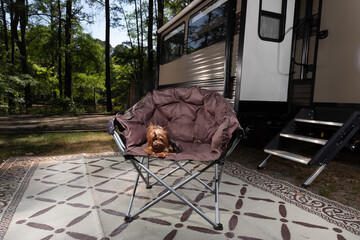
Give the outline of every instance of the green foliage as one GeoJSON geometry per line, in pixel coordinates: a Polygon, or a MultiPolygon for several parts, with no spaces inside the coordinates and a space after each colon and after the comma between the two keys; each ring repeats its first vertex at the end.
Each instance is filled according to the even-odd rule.
{"type": "Polygon", "coordinates": [[[114,51],[112,55],[112,90],[111,88],[112,93],[113,103],[116,111],[123,111],[129,108],[129,103],[128,99],[130,95],[130,86],[131,80],[135,80],[135,66],[134,59],[136,58],[132,49],[123,44],[115,47],[114,51]]]}
{"type": "Polygon", "coordinates": [[[21,74],[19,75],[0,75],[0,91],[7,96],[11,97],[13,102],[18,103],[24,103],[24,97],[23,88],[28,84],[32,85],[30,86],[35,86],[36,82],[31,75],[25,74],[21,74]]]}
{"type": "Polygon", "coordinates": [[[119,107],[118,111],[125,110],[128,106],[124,105],[127,101],[127,97],[129,93],[130,89],[130,83],[133,71],[133,68],[128,64],[122,65],[118,65],[114,64],[113,67],[113,74],[114,76],[112,86],[113,99],[113,103],[115,106],[119,106],[119,107]]]}
{"type": "Polygon", "coordinates": [[[101,97],[101,93],[105,90],[105,77],[103,73],[101,73],[89,75],[85,73],[76,73],[74,76],[74,86],[77,90],[74,95],[74,99],[78,99],[86,103],[93,103],[94,106],[96,106],[98,101],[101,97]]]}
{"type": "MultiPolygon", "coordinates": [[[[17,44],[15,44],[15,62],[11,64],[11,42],[9,38],[10,50],[6,51],[3,39],[4,33],[2,23],[0,26],[0,115],[4,108],[9,109],[8,113],[22,112],[25,108],[25,87],[31,85],[31,99],[34,104],[43,106],[53,112],[59,111],[82,112],[84,105],[90,106],[97,111],[99,105],[106,104],[105,83],[105,42],[92,38],[90,34],[85,33],[80,24],[81,20],[91,23],[90,12],[96,8],[95,12],[104,10],[102,3],[94,0],[82,2],[73,0],[72,41],[70,48],[72,59],[72,100],[59,95],[64,91],[65,61],[65,21],[61,23],[62,33],[59,40],[58,32],[59,26],[59,12],[57,0],[34,0],[29,2],[28,22],[26,28],[26,46],[28,70],[28,74],[19,74],[23,72],[21,59],[25,59],[21,55],[17,44]],[[81,4],[88,4],[90,9],[87,13],[83,11],[81,4]],[[59,65],[63,67],[59,73],[59,65]],[[58,48],[60,40],[62,47],[58,48]],[[61,74],[62,79],[58,79],[61,74]]],[[[111,80],[112,102],[116,110],[124,110],[129,107],[130,94],[142,95],[134,88],[141,86],[146,90],[147,68],[147,27],[149,23],[147,15],[148,1],[142,1],[142,6],[138,5],[138,21],[133,10],[124,13],[123,4],[136,4],[133,0],[112,3],[111,11],[112,27],[127,27],[128,33],[132,42],[123,43],[111,50],[111,80]],[[141,56],[144,60],[142,78],[139,78],[140,74],[139,46],[137,41],[138,37],[142,40],[143,51],[141,56]],[[143,21],[142,28],[138,33],[136,23],[140,24],[140,17],[143,21]],[[127,22],[120,22],[121,18],[127,22]],[[142,38],[136,34],[142,34],[142,38]]],[[[181,1],[166,1],[165,6],[165,22],[176,14],[187,5],[190,1],[179,0],[181,1]]],[[[63,20],[66,16],[65,1],[62,0],[60,8],[63,20]]],[[[5,8],[8,19],[10,14],[9,2],[5,0],[5,8]]],[[[38,111],[33,108],[25,111],[38,111]]],[[[157,35],[154,27],[153,37],[157,35]]],[[[11,36],[9,27],[7,36],[11,36]]],[[[18,25],[20,40],[21,41],[20,29],[18,25]]]]}
{"type": "Polygon", "coordinates": [[[105,48],[101,41],[93,39],[90,34],[80,33],[74,36],[73,44],[72,48],[73,54],[73,72],[92,73],[99,73],[104,71],[105,67],[105,61],[104,63],[105,55],[105,48]]]}
{"type": "MultiPolygon", "coordinates": [[[[72,112],[76,109],[76,105],[74,101],[72,99],[65,97],[61,98],[54,98],[49,101],[49,104],[55,107],[60,107],[62,111],[68,112],[72,112]]],[[[54,112],[56,112],[55,110],[54,112]]]]}
{"type": "Polygon", "coordinates": [[[35,91],[35,94],[33,94],[33,100],[39,103],[45,103],[50,99],[54,97],[59,95],[58,82],[58,80],[54,73],[54,67],[42,67],[39,65],[35,63],[31,62],[30,66],[33,77],[36,79],[37,85],[33,87],[33,91],[35,91]]]}
{"type": "Polygon", "coordinates": [[[166,22],[170,20],[172,18],[188,5],[190,4],[191,0],[178,0],[174,1],[165,1],[164,10],[165,23],[166,22]]]}
{"type": "Polygon", "coordinates": [[[105,52],[104,44],[100,41],[94,39],[88,34],[79,33],[74,40],[73,45],[74,61],[73,68],[74,72],[73,77],[73,88],[77,90],[74,93],[74,99],[78,102],[85,104],[89,104],[93,105],[95,109],[98,101],[104,98],[105,82],[105,61],[104,63],[105,56],[104,52],[105,52]]]}
{"type": "Polygon", "coordinates": [[[30,59],[34,62],[40,66],[45,67],[50,67],[55,65],[57,54],[57,48],[56,31],[52,30],[50,26],[36,25],[32,25],[27,32],[27,51],[30,59]]]}

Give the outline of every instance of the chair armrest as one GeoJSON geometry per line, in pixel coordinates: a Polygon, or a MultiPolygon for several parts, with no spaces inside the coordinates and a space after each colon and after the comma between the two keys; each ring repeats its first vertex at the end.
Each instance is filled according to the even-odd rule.
{"type": "Polygon", "coordinates": [[[116,118],[113,119],[108,121],[108,125],[107,132],[111,135],[113,135],[116,130],[116,126],[117,126],[119,131],[122,132],[126,129],[118,122],[116,118]]]}
{"type": "Polygon", "coordinates": [[[237,126],[239,127],[234,131],[233,135],[234,139],[232,143],[232,145],[224,155],[220,158],[220,162],[224,163],[225,159],[231,154],[236,147],[240,141],[241,139],[245,138],[245,133],[242,127],[241,126],[237,126]]]}
{"type": "Polygon", "coordinates": [[[115,119],[110,120],[108,122],[108,126],[107,130],[108,134],[113,135],[115,131],[115,125],[114,123],[115,119]]]}
{"type": "Polygon", "coordinates": [[[114,121],[116,119],[112,119],[108,121],[108,128],[107,130],[108,134],[113,135],[114,135],[115,130],[115,126],[114,121]]]}
{"type": "Polygon", "coordinates": [[[233,136],[239,139],[241,139],[245,138],[245,133],[244,129],[240,126],[238,126],[238,128],[234,131],[233,136]]]}
{"type": "Polygon", "coordinates": [[[121,135],[119,135],[115,128],[115,124],[119,124],[116,119],[113,119],[108,121],[108,127],[107,132],[114,137],[116,143],[121,151],[124,153],[126,148],[126,143],[125,139],[122,139],[121,135]]]}

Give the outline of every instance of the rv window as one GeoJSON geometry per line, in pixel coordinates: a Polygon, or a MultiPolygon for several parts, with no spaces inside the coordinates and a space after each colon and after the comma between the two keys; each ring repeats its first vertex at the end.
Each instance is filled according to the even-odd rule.
{"type": "Polygon", "coordinates": [[[218,0],[209,5],[204,9],[197,13],[189,19],[188,40],[187,48],[187,52],[190,53],[211,45],[225,40],[226,36],[226,30],[227,8],[227,0],[218,0]]]}
{"type": "Polygon", "coordinates": [[[184,48],[185,24],[181,24],[181,25],[170,32],[164,36],[163,41],[163,47],[162,64],[172,61],[180,57],[183,53],[184,48]]]}
{"type": "Polygon", "coordinates": [[[266,2],[261,0],[260,3],[259,22],[258,29],[258,33],[260,38],[265,41],[281,42],[284,38],[285,32],[286,7],[287,1],[285,0],[275,0],[274,4],[265,5],[266,2]]]}

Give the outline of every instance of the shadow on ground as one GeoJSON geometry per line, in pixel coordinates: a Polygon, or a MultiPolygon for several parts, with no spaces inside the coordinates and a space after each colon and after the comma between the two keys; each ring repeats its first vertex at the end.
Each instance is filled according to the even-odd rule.
{"type": "MultiPolygon", "coordinates": [[[[354,208],[360,210],[360,169],[359,152],[352,152],[344,148],[328,165],[319,176],[318,176],[307,190],[333,200],[354,208]]],[[[243,166],[270,176],[274,178],[286,181],[300,187],[306,180],[317,168],[316,166],[309,166],[294,162],[274,156],[271,157],[265,168],[261,170],[257,170],[257,167],[268,155],[258,148],[251,147],[241,143],[227,160],[240,163],[243,166]]]]}

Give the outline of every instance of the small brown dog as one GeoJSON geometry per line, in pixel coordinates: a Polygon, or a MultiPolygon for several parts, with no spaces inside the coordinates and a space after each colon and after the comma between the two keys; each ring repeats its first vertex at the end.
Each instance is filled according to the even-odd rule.
{"type": "Polygon", "coordinates": [[[162,127],[153,125],[151,122],[149,126],[146,130],[147,130],[147,146],[144,150],[147,155],[156,155],[157,157],[164,158],[170,155],[175,155],[174,150],[170,143],[170,139],[169,138],[166,130],[162,127]]]}

